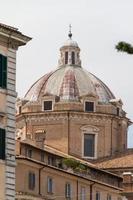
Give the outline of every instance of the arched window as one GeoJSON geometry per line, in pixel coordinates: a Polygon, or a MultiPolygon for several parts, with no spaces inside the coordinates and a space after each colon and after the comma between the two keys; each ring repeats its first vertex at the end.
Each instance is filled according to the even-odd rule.
{"type": "Polygon", "coordinates": [[[68,64],[68,52],[65,52],[65,64],[68,64]]]}
{"type": "Polygon", "coordinates": [[[75,52],[72,52],[71,56],[72,54],[72,64],[75,64],[75,52]]]}

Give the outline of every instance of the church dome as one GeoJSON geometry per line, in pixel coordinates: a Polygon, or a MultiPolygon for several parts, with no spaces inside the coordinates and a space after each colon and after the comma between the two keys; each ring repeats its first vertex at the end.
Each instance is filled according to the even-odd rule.
{"type": "Polygon", "coordinates": [[[60,49],[60,51],[61,55],[59,61],[59,65],[57,69],[43,76],[33,84],[26,94],[24,98],[30,101],[36,101],[40,100],[43,96],[53,95],[59,97],[60,101],[79,101],[80,97],[88,95],[93,95],[98,97],[98,101],[105,104],[109,103],[110,100],[115,98],[113,94],[109,89],[102,81],[92,74],[81,67],[80,53],[80,49],[77,43],[78,42],[73,41],[71,31],[70,31],[68,37],[69,35],[69,38],[60,49]]]}
{"type": "Polygon", "coordinates": [[[61,101],[78,101],[79,97],[86,95],[92,94],[98,96],[98,101],[102,103],[108,103],[110,100],[115,98],[113,94],[105,84],[99,79],[95,76],[89,72],[80,67],[72,66],[62,66],[64,67],[59,67],[58,69],[47,74],[42,77],[32,85],[25,96],[26,99],[30,101],[36,101],[40,99],[45,95],[52,95],[59,96],[61,101]]]}

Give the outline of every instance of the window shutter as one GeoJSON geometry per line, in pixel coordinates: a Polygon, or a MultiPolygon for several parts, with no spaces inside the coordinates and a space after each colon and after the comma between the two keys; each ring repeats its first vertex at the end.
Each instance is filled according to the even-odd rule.
{"type": "Polygon", "coordinates": [[[5,88],[7,87],[7,57],[0,54],[0,87],[5,88]]]}
{"type": "Polygon", "coordinates": [[[0,159],[5,160],[5,129],[1,129],[0,127],[0,159]]]}

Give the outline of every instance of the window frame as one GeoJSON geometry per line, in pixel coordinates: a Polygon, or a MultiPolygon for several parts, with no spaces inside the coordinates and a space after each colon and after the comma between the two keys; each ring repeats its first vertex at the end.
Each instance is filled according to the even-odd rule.
{"type": "Polygon", "coordinates": [[[86,188],[83,186],[81,186],[80,191],[80,200],[85,200],[86,198],[86,188]],[[83,193],[83,191],[84,191],[84,192],[83,193]]]}
{"type": "Polygon", "coordinates": [[[84,111],[86,112],[90,112],[88,113],[92,112],[92,113],[96,111],[95,101],[93,101],[85,100],[84,103],[84,111]],[[93,111],[87,111],[86,108],[86,103],[88,102],[93,103],[93,111]]]}
{"type": "Polygon", "coordinates": [[[100,192],[98,191],[96,191],[96,200],[100,200],[101,198],[100,192]],[[97,197],[97,195],[98,195],[98,196],[97,197]]]}
{"type": "Polygon", "coordinates": [[[71,199],[72,195],[72,190],[71,183],[67,182],[65,185],[65,198],[67,199],[71,199]]]}
{"type": "Polygon", "coordinates": [[[82,158],[92,159],[96,159],[97,157],[97,140],[98,134],[94,132],[90,132],[86,131],[84,133],[83,131],[82,142],[82,158]],[[84,142],[85,136],[86,134],[90,135],[94,135],[94,156],[90,157],[92,156],[85,156],[84,153],[84,142]]]}
{"type": "Polygon", "coordinates": [[[112,200],[112,198],[111,194],[107,194],[107,200],[112,200]]]}
{"type": "Polygon", "coordinates": [[[44,162],[45,160],[45,153],[42,151],[40,155],[41,159],[41,162],[44,162]]]}
{"type": "Polygon", "coordinates": [[[42,111],[46,111],[45,112],[49,111],[53,111],[53,101],[51,100],[43,100],[42,111]],[[51,109],[45,110],[44,107],[44,103],[47,102],[52,102],[52,106],[51,109]]]}
{"type": "Polygon", "coordinates": [[[36,182],[36,176],[34,172],[29,172],[28,177],[28,189],[31,190],[35,190],[36,182]]]}
{"type": "Polygon", "coordinates": [[[53,194],[53,178],[51,177],[47,177],[47,193],[52,194],[53,194]],[[50,184],[51,184],[51,185],[50,186],[50,184]]]}
{"type": "Polygon", "coordinates": [[[26,148],[26,155],[28,158],[32,158],[33,154],[33,150],[29,148],[26,148]]]}

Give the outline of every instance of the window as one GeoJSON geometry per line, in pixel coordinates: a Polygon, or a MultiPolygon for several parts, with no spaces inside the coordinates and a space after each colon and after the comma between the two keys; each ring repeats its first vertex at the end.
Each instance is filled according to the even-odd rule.
{"type": "Polygon", "coordinates": [[[30,158],[32,158],[32,150],[30,149],[26,149],[26,156],[30,158]]]}
{"type": "Polygon", "coordinates": [[[95,134],[84,134],[84,156],[87,157],[94,157],[95,155],[95,134]]]}
{"type": "Polygon", "coordinates": [[[80,196],[80,200],[86,200],[86,198],[85,195],[86,197],[85,191],[85,187],[81,187],[80,196]]]}
{"type": "Polygon", "coordinates": [[[109,193],[107,196],[107,200],[112,200],[111,195],[109,193]]]}
{"type": "Polygon", "coordinates": [[[44,162],[44,152],[41,152],[41,161],[44,162]]]}
{"type": "Polygon", "coordinates": [[[92,102],[86,101],[85,104],[85,111],[90,112],[94,112],[94,102],[92,102]]]}
{"type": "Polygon", "coordinates": [[[65,197],[70,199],[71,197],[71,187],[70,183],[66,183],[65,188],[65,197]]]}
{"type": "Polygon", "coordinates": [[[44,110],[48,111],[52,110],[52,101],[44,101],[44,110]]]}
{"type": "Polygon", "coordinates": [[[96,200],[100,200],[100,192],[96,192],[96,200]]]}
{"type": "Polygon", "coordinates": [[[5,138],[6,132],[5,134],[5,129],[1,129],[0,127],[0,159],[5,160],[5,138]]]}
{"type": "Polygon", "coordinates": [[[30,190],[34,190],[35,188],[35,173],[31,172],[29,172],[29,188],[30,190]]]}
{"type": "Polygon", "coordinates": [[[53,179],[49,177],[48,176],[47,183],[47,192],[49,193],[53,193],[53,179]]]}
{"type": "Polygon", "coordinates": [[[7,57],[4,56],[0,54],[0,87],[5,88],[7,87],[7,57]]]}
{"type": "Polygon", "coordinates": [[[55,158],[52,156],[48,156],[48,165],[56,166],[55,165],[55,158]]]}
{"type": "Polygon", "coordinates": [[[118,106],[117,108],[117,116],[119,116],[120,112],[120,110],[118,106]]]}
{"type": "Polygon", "coordinates": [[[75,64],[75,52],[72,52],[72,64],[75,64]]]}
{"type": "Polygon", "coordinates": [[[65,64],[68,64],[68,52],[65,52],[65,64]]]}

